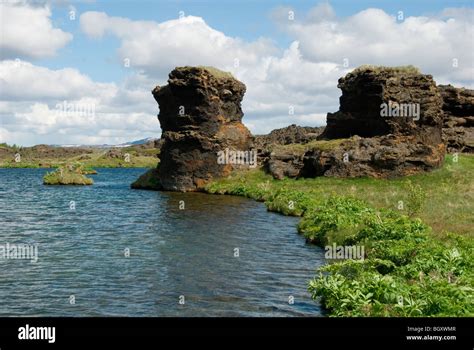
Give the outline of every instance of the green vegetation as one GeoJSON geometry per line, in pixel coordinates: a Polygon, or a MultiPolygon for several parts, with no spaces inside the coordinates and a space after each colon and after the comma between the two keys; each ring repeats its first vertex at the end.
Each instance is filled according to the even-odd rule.
{"type": "Polygon", "coordinates": [[[320,269],[318,276],[310,282],[309,289],[314,299],[318,298],[333,316],[474,316],[474,239],[473,235],[474,189],[472,175],[474,168],[474,156],[462,155],[456,163],[449,155],[443,168],[432,172],[393,180],[365,178],[357,179],[344,179],[328,178],[275,180],[260,170],[236,174],[229,178],[214,181],[205,189],[210,193],[239,195],[265,202],[269,210],[280,212],[286,215],[303,216],[297,228],[309,241],[321,245],[359,245],[365,248],[365,260],[349,260],[332,263],[320,269]]]}
{"type": "Polygon", "coordinates": [[[407,189],[408,193],[407,204],[408,216],[412,217],[420,213],[426,199],[426,193],[419,184],[414,185],[409,179],[407,182],[407,189]]]}
{"type": "Polygon", "coordinates": [[[154,169],[149,169],[146,173],[142,174],[136,181],[131,184],[131,188],[138,189],[148,189],[159,190],[161,187],[159,180],[158,172],[158,168],[152,168],[154,169]]]}
{"type": "Polygon", "coordinates": [[[313,149],[318,149],[323,151],[327,151],[335,148],[345,141],[350,139],[334,139],[332,140],[317,140],[311,141],[305,144],[294,144],[282,145],[276,144],[270,145],[269,150],[272,151],[276,151],[280,153],[288,152],[294,154],[303,155],[307,151],[313,149]]]}
{"type": "Polygon", "coordinates": [[[207,70],[208,71],[217,78],[233,78],[233,75],[229,72],[223,71],[214,67],[210,66],[198,66],[198,68],[202,68],[207,70]]]}
{"type": "Polygon", "coordinates": [[[71,161],[78,160],[82,162],[86,166],[97,168],[117,168],[121,167],[126,168],[155,168],[159,161],[156,155],[157,150],[149,150],[150,155],[137,155],[132,152],[127,154],[131,155],[128,159],[124,157],[113,158],[109,157],[105,154],[94,154],[91,156],[84,159],[84,157],[80,157],[72,158],[71,161]]]}
{"type": "Polygon", "coordinates": [[[412,219],[397,212],[383,209],[377,210],[357,199],[336,196],[330,198],[309,212],[302,220],[299,226],[299,231],[312,241],[324,246],[335,243],[342,246],[364,246],[366,256],[365,260],[348,260],[331,264],[320,269],[320,273],[310,284],[309,290],[314,298],[319,298],[334,316],[463,316],[474,315],[474,240],[447,233],[444,240],[430,240],[430,228],[418,219],[412,219]]]}
{"type": "Polygon", "coordinates": [[[100,167],[109,168],[123,167],[130,168],[138,167],[151,168],[155,168],[159,161],[157,157],[159,150],[154,148],[144,148],[139,145],[122,148],[108,149],[86,148],[65,148],[42,145],[31,147],[26,147],[10,146],[6,144],[0,144],[0,168],[56,168],[65,166],[72,163],[81,162],[85,167],[96,168],[100,167]]]}
{"type": "Polygon", "coordinates": [[[420,70],[416,67],[412,65],[400,66],[389,67],[385,66],[367,65],[362,65],[360,66],[355,69],[350,73],[356,73],[367,70],[375,71],[377,73],[381,72],[383,70],[387,70],[398,73],[403,73],[420,74],[420,70]]]}
{"type": "MultiPolygon", "coordinates": [[[[235,174],[229,178],[216,180],[206,188],[209,193],[231,194],[243,196],[264,202],[272,195],[280,192],[280,201],[288,193],[293,193],[297,192],[309,199],[320,202],[332,195],[348,195],[360,199],[377,208],[386,208],[396,210],[403,214],[409,215],[408,206],[410,192],[406,190],[409,182],[414,186],[420,186],[426,195],[426,199],[420,211],[416,216],[433,228],[433,235],[441,235],[447,231],[454,232],[474,238],[473,228],[474,224],[474,183],[472,177],[474,170],[474,156],[468,155],[460,155],[456,163],[451,155],[447,155],[443,168],[430,172],[402,178],[388,180],[369,178],[343,179],[324,177],[320,177],[312,179],[293,179],[275,180],[269,175],[258,169],[235,174]],[[403,209],[398,210],[400,200],[404,203],[403,209]]],[[[278,205],[267,201],[267,205],[273,205],[272,210],[281,212],[288,211],[288,203],[283,202],[278,205]]],[[[296,202],[295,207],[300,209],[301,203],[296,202]]]]}
{"type": "Polygon", "coordinates": [[[84,173],[90,173],[92,169],[85,170],[81,164],[74,164],[70,165],[56,169],[55,171],[49,172],[44,176],[43,181],[44,185],[93,185],[93,180],[85,176],[84,173]]]}

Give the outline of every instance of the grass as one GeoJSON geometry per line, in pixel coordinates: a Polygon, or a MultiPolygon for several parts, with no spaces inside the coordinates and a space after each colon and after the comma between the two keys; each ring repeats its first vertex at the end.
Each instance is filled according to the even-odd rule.
{"type": "Polygon", "coordinates": [[[356,73],[367,70],[371,70],[376,72],[377,73],[381,72],[382,70],[386,70],[398,73],[420,74],[420,70],[416,67],[412,65],[400,66],[389,67],[385,66],[367,65],[362,65],[360,66],[355,69],[350,73],[356,73]]]}
{"type": "MultiPolygon", "coordinates": [[[[130,153],[129,162],[121,158],[109,158],[102,154],[94,155],[89,159],[85,159],[79,160],[86,166],[97,168],[101,167],[104,168],[116,168],[120,167],[127,168],[155,168],[159,162],[154,153],[150,152],[152,154],[151,156],[137,155],[130,153]]],[[[73,161],[81,157],[77,157],[70,160],[73,161]]]]}
{"type": "Polygon", "coordinates": [[[217,180],[208,185],[206,190],[211,193],[243,195],[263,202],[279,191],[285,190],[304,193],[308,200],[319,201],[327,198],[332,195],[349,195],[360,199],[377,208],[385,208],[398,210],[400,201],[404,202],[403,209],[399,210],[401,214],[409,214],[410,208],[405,204],[410,200],[409,183],[419,187],[426,193],[426,201],[417,216],[433,228],[433,234],[442,236],[443,232],[448,231],[474,237],[473,229],[474,225],[474,182],[471,177],[474,172],[474,156],[468,155],[460,155],[457,162],[453,162],[452,156],[447,155],[444,166],[440,169],[427,173],[396,179],[382,179],[366,178],[344,179],[325,177],[320,177],[312,179],[293,179],[275,180],[269,175],[258,169],[235,174],[228,178],[217,180]]]}
{"type": "Polygon", "coordinates": [[[234,78],[232,74],[230,72],[226,72],[211,66],[198,66],[198,68],[202,68],[207,70],[208,71],[217,78],[234,78]]]}
{"type": "Polygon", "coordinates": [[[288,215],[302,216],[298,229],[309,241],[323,246],[335,243],[345,245],[362,245],[366,247],[366,259],[362,261],[349,260],[330,264],[321,269],[318,275],[310,283],[309,289],[314,299],[320,299],[331,315],[338,316],[460,316],[473,315],[474,255],[474,217],[474,184],[472,177],[474,170],[474,157],[470,155],[460,155],[456,163],[449,154],[442,169],[431,172],[393,180],[368,178],[350,179],[325,178],[276,180],[259,170],[235,174],[229,178],[216,180],[207,186],[206,191],[210,193],[239,195],[265,202],[269,210],[288,215]]]}
{"type": "Polygon", "coordinates": [[[302,156],[307,151],[315,148],[321,150],[326,151],[334,149],[338,146],[343,142],[349,139],[334,139],[332,140],[314,140],[309,142],[305,144],[294,144],[282,145],[274,144],[269,146],[269,150],[284,153],[286,152],[302,156]]]}
{"type": "Polygon", "coordinates": [[[12,157],[0,159],[0,168],[56,168],[65,166],[68,164],[76,162],[81,162],[85,167],[97,168],[101,167],[106,168],[115,168],[119,167],[130,168],[155,168],[159,161],[156,156],[159,151],[155,149],[148,149],[139,151],[123,149],[123,154],[128,153],[129,155],[128,161],[124,158],[115,158],[107,157],[105,151],[95,152],[71,157],[51,158],[40,158],[28,155],[22,156],[20,162],[15,162],[14,158],[12,157]]]}
{"type": "Polygon", "coordinates": [[[43,179],[43,183],[46,185],[93,185],[93,180],[89,178],[84,175],[86,173],[93,173],[91,169],[85,169],[82,165],[78,164],[74,164],[59,168],[53,171],[46,174],[43,179]]]}

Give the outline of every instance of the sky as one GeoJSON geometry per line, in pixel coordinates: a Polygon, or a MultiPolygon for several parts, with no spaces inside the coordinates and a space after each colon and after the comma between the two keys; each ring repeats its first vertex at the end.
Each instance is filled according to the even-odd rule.
{"type": "Polygon", "coordinates": [[[0,142],[28,146],[40,144],[116,144],[149,137],[159,137],[161,132],[157,116],[159,109],[151,94],[152,87],[165,84],[169,73],[175,66],[194,65],[213,66],[232,73],[248,87],[243,101],[244,123],[255,134],[267,133],[273,129],[293,124],[308,126],[325,125],[326,113],[338,110],[340,91],[337,87],[338,79],[362,64],[397,66],[410,64],[418,67],[425,74],[431,74],[437,83],[474,88],[474,1],[404,0],[355,1],[351,0],[316,1],[232,0],[164,0],[12,1],[0,0],[0,142]]]}

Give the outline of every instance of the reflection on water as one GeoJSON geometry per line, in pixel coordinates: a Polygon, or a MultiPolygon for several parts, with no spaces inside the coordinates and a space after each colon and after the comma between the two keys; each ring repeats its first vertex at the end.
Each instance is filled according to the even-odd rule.
{"type": "Polygon", "coordinates": [[[131,190],[128,185],[142,173],[144,169],[99,169],[99,175],[94,176],[95,185],[86,187],[50,187],[41,185],[45,169],[0,169],[0,244],[11,243],[38,244],[38,263],[32,263],[27,260],[0,259],[0,315],[57,316],[285,316],[321,315],[320,306],[311,300],[306,285],[317,267],[323,264],[323,254],[320,248],[307,245],[296,232],[297,219],[267,212],[263,204],[237,197],[131,190]],[[294,304],[289,304],[289,296],[294,296],[294,304]]]}

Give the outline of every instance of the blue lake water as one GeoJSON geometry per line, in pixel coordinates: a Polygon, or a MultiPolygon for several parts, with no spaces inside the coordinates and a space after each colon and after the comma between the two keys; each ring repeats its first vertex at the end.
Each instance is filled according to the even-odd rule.
{"type": "Polygon", "coordinates": [[[317,316],[323,314],[319,304],[311,300],[307,288],[308,281],[315,275],[315,269],[325,263],[321,248],[305,244],[305,240],[295,232],[298,219],[268,212],[263,204],[239,197],[132,190],[129,186],[145,169],[98,169],[94,186],[44,186],[41,180],[47,169],[0,169],[0,244],[38,244],[38,261],[0,258],[0,316],[309,316],[317,316]],[[292,295],[294,303],[288,303],[292,295]]]}

